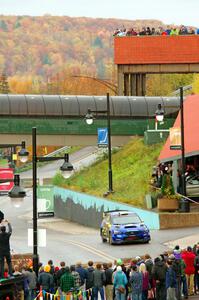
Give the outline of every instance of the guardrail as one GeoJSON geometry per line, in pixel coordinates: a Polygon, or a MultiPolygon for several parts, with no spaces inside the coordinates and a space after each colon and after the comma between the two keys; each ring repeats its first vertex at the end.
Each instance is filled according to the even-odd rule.
{"type": "Polygon", "coordinates": [[[60,153],[61,152],[62,152],[71,148],[70,146],[65,146],[63,147],[58,149],[46,155],[43,156],[46,157],[50,157],[55,156],[55,155],[60,153]]]}

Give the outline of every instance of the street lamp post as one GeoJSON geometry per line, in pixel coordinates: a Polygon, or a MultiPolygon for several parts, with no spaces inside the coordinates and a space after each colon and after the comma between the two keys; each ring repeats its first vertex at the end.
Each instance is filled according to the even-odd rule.
{"type": "Polygon", "coordinates": [[[182,166],[181,171],[182,169],[181,175],[182,191],[181,190],[182,195],[186,196],[186,190],[185,173],[185,152],[184,135],[184,106],[183,102],[184,94],[184,90],[182,86],[180,88],[180,112],[181,130],[181,164],[182,166]]]}
{"type": "MultiPolygon", "coordinates": [[[[181,137],[181,143],[180,147],[181,151],[181,188],[182,188],[181,193],[182,195],[186,196],[186,190],[185,171],[185,154],[184,135],[184,106],[183,102],[184,94],[184,88],[181,86],[176,92],[180,93],[180,119],[181,137]]],[[[156,118],[156,122],[162,122],[164,118],[164,111],[162,108],[161,104],[158,104],[158,107],[155,113],[156,118]]],[[[157,129],[157,124],[156,126],[156,131],[157,129]]],[[[189,87],[185,89],[189,89],[189,87]]]]}
{"type": "Polygon", "coordinates": [[[65,173],[70,173],[69,177],[70,176],[74,169],[72,165],[68,160],[68,154],[63,155],[65,156],[57,157],[41,157],[37,156],[37,134],[36,129],[34,126],[32,129],[32,164],[33,184],[33,269],[38,275],[38,265],[39,261],[38,248],[38,238],[37,240],[38,235],[37,220],[38,219],[37,212],[37,162],[55,161],[56,160],[64,159],[64,163],[63,164],[60,168],[61,171],[65,173]]]}
{"type": "Polygon", "coordinates": [[[108,140],[108,191],[103,195],[108,195],[109,193],[113,193],[113,186],[112,169],[112,165],[111,146],[111,133],[110,114],[110,100],[109,93],[107,93],[107,98],[106,96],[107,102],[107,109],[105,110],[95,111],[97,110],[92,110],[88,109],[88,111],[85,117],[86,123],[89,125],[93,124],[94,117],[93,114],[97,114],[99,113],[101,114],[106,113],[107,117],[107,122],[108,140]]]}
{"type": "Polygon", "coordinates": [[[21,204],[23,200],[26,195],[26,193],[24,189],[20,186],[20,176],[19,174],[15,174],[13,180],[12,178],[4,179],[0,179],[0,183],[14,182],[14,186],[12,188],[8,193],[8,195],[10,198],[13,204],[16,208],[20,207],[21,204]]]}
{"type": "Polygon", "coordinates": [[[161,104],[159,102],[157,110],[155,112],[155,130],[157,130],[158,126],[158,122],[163,122],[164,118],[164,111],[161,104]]]}
{"type": "Polygon", "coordinates": [[[12,156],[13,154],[13,148],[14,150],[14,154],[15,152],[16,147],[20,146],[21,148],[19,152],[18,153],[19,158],[22,163],[23,163],[27,162],[29,153],[26,149],[25,145],[25,141],[20,142],[22,143],[16,144],[0,144],[0,148],[2,149],[3,148],[11,148],[11,164],[13,160],[12,156]]]}

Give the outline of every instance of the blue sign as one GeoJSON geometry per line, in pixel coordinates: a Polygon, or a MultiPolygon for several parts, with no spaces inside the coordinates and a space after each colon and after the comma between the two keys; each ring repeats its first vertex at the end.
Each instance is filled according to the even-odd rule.
{"type": "Polygon", "coordinates": [[[106,128],[98,128],[98,147],[107,147],[108,145],[108,129],[106,128]]]}

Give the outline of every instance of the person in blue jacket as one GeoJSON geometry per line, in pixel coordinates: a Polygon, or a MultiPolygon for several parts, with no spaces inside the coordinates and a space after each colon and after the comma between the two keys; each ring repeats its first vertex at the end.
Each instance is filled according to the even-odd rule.
{"type": "Polygon", "coordinates": [[[116,299],[119,300],[125,300],[126,291],[127,279],[126,275],[125,274],[122,270],[122,268],[121,266],[117,266],[116,272],[114,273],[113,278],[113,283],[115,290],[116,299]]]}
{"type": "Polygon", "coordinates": [[[166,284],[167,296],[167,300],[177,300],[176,295],[177,280],[176,279],[176,273],[173,269],[172,266],[173,262],[170,260],[168,260],[167,263],[167,268],[168,266],[166,273],[166,284]]]}

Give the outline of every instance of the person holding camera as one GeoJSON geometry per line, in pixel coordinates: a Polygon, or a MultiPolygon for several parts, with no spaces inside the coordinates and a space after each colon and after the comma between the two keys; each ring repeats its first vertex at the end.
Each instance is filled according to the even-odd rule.
{"type": "Polygon", "coordinates": [[[6,263],[7,261],[9,275],[12,276],[12,267],[10,249],[10,237],[12,233],[12,229],[11,225],[7,220],[3,220],[3,226],[0,226],[0,278],[4,278],[4,259],[6,259],[6,263]],[[8,232],[6,232],[6,224],[8,228],[8,232]]]}

